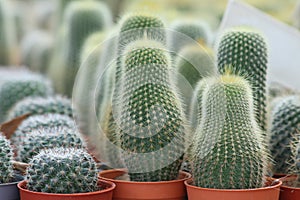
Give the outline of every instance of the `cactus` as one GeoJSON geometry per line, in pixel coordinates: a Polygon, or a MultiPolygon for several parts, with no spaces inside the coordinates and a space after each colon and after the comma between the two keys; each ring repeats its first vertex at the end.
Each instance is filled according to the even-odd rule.
{"type": "Polygon", "coordinates": [[[0,169],[1,173],[0,174],[0,184],[7,183],[11,182],[13,179],[13,173],[14,175],[13,168],[13,163],[12,165],[13,157],[13,153],[9,140],[7,140],[0,132],[0,164],[1,162],[0,169]]]}
{"type": "Polygon", "coordinates": [[[300,124],[300,97],[293,95],[285,97],[279,99],[273,107],[271,115],[271,125],[270,142],[269,147],[274,163],[273,169],[274,173],[281,173],[288,174],[289,164],[287,161],[291,159],[292,153],[291,149],[290,144],[293,140],[293,138],[298,131],[298,127],[300,124]]]}
{"type": "Polygon", "coordinates": [[[252,91],[249,84],[244,78],[234,75],[227,74],[209,81],[202,95],[202,115],[201,122],[198,126],[193,139],[191,151],[192,173],[194,177],[194,184],[199,187],[223,189],[246,189],[263,187],[265,181],[266,169],[268,158],[263,138],[263,132],[255,120],[252,91]]]}
{"type": "Polygon", "coordinates": [[[27,169],[26,177],[27,183],[27,187],[30,191],[50,193],[61,193],[65,194],[74,193],[83,193],[96,191],[102,189],[97,185],[98,181],[98,172],[96,163],[91,156],[82,149],[64,148],[55,148],[53,149],[43,150],[38,154],[32,158],[27,169]]]}
{"type": "Polygon", "coordinates": [[[15,73],[7,73],[7,77],[3,78],[4,79],[0,86],[0,121],[3,121],[11,108],[19,101],[27,97],[38,97],[36,96],[44,97],[52,95],[53,91],[50,82],[42,76],[37,74],[33,74],[28,72],[20,73],[15,73]]]}
{"type": "Polygon", "coordinates": [[[72,108],[72,104],[70,99],[57,95],[58,96],[50,97],[30,97],[18,102],[10,111],[8,118],[8,119],[12,119],[19,116],[29,113],[32,115],[38,115],[50,113],[53,113],[65,115],[71,117],[73,117],[74,112],[72,108]]]}
{"type": "Polygon", "coordinates": [[[78,131],[72,127],[71,129],[64,127],[55,127],[51,129],[45,128],[34,130],[30,134],[25,136],[21,145],[17,147],[17,159],[23,162],[28,163],[32,157],[36,155],[43,149],[49,149],[57,147],[62,147],[69,148],[67,147],[80,148],[85,148],[86,146],[78,131]]]}
{"type": "Polygon", "coordinates": [[[0,65],[6,65],[6,66],[10,65],[17,64],[16,57],[17,41],[17,37],[14,24],[13,17],[11,14],[12,12],[11,5],[9,5],[11,2],[4,0],[0,0],[0,44],[1,48],[0,53],[0,65]]]}
{"type": "Polygon", "coordinates": [[[284,97],[282,96],[292,95],[296,93],[296,91],[295,91],[289,87],[281,83],[273,81],[273,82],[270,83],[268,87],[268,97],[269,97],[268,101],[270,102],[274,99],[278,97],[284,97]]]}
{"type": "Polygon", "coordinates": [[[217,59],[218,64],[218,68],[221,74],[224,74],[227,67],[230,66],[232,67],[232,71],[238,75],[242,75],[250,82],[253,92],[255,109],[256,113],[256,119],[263,131],[266,131],[266,86],[267,65],[268,63],[267,46],[264,37],[260,33],[253,29],[249,28],[233,28],[226,31],[221,38],[219,43],[217,59]]]}
{"type": "Polygon", "coordinates": [[[296,180],[292,184],[293,187],[297,187],[300,188],[300,136],[299,132],[298,132],[295,137],[293,142],[291,143],[292,155],[291,161],[291,165],[289,169],[289,173],[297,176],[296,180]]]}
{"type": "Polygon", "coordinates": [[[175,52],[176,53],[180,52],[185,46],[190,45],[191,45],[191,42],[195,41],[201,44],[202,45],[209,45],[210,41],[210,29],[206,23],[194,20],[188,19],[181,20],[177,20],[172,23],[170,27],[172,30],[170,37],[170,40],[171,50],[175,52]]]}
{"type": "Polygon", "coordinates": [[[73,128],[76,129],[76,125],[73,119],[68,116],[63,115],[59,114],[45,114],[43,115],[34,115],[29,117],[22,122],[18,127],[10,139],[13,145],[17,147],[22,144],[23,140],[23,138],[27,136],[25,135],[31,134],[32,131],[40,129],[51,129],[57,127],[65,127],[71,129],[73,128]]]}
{"type": "Polygon", "coordinates": [[[66,31],[65,38],[63,46],[63,53],[64,55],[59,66],[52,66],[54,71],[58,70],[61,72],[59,77],[53,77],[54,79],[58,79],[55,89],[62,89],[62,91],[59,91],[71,97],[73,86],[77,72],[80,66],[80,56],[83,44],[87,37],[93,33],[106,29],[111,23],[111,14],[107,7],[103,3],[95,1],[74,1],[69,4],[66,10],[64,17],[64,24],[66,27],[66,31]]]}
{"type": "Polygon", "coordinates": [[[177,178],[182,161],[182,157],[185,149],[185,137],[186,131],[184,115],[181,108],[181,104],[174,85],[171,78],[171,64],[170,57],[161,43],[151,40],[138,40],[127,46],[125,50],[125,54],[121,64],[124,66],[124,73],[122,82],[124,86],[120,92],[119,101],[120,115],[113,113],[118,126],[117,137],[120,138],[120,144],[124,152],[123,153],[124,162],[128,169],[131,181],[160,181],[173,180],[177,178]]]}

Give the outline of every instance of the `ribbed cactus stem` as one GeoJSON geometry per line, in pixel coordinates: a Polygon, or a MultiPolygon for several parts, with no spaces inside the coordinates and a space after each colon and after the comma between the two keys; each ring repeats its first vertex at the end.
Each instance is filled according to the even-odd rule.
{"type": "Polygon", "coordinates": [[[0,174],[0,184],[7,183],[13,181],[13,163],[12,165],[13,157],[13,153],[12,148],[9,141],[3,136],[1,132],[0,133],[0,164],[1,162],[0,169],[1,173],[0,174]]]}
{"type": "Polygon", "coordinates": [[[125,54],[122,60],[124,68],[124,80],[121,80],[124,84],[119,97],[120,115],[116,116],[121,146],[124,151],[123,154],[124,161],[128,169],[131,181],[160,181],[173,180],[177,178],[182,159],[185,148],[185,137],[186,131],[184,115],[181,107],[181,103],[179,99],[170,73],[171,65],[170,57],[162,44],[151,40],[142,40],[134,42],[125,49],[125,54]]]}
{"type": "Polygon", "coordinates": [[[213,79],[203,91],[202,102],[202,118],[194,136],[191,151],[192,171],[194,178],[194,184],[200,187],[224,189],[234,189],[257,188],[262,187],[264,184],[268,158],[263,140],[263,136],[262,131],[255,120],[252,92],[249,84],[241,77],[233,75],[225,75],[213,79]]]}

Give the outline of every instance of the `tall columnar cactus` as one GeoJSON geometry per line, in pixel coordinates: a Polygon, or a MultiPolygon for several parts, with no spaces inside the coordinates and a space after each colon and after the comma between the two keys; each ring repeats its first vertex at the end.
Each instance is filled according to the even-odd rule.
{"type": "Polygon", "coordinates": [[[0,121],[3,121],[7,115],[9,110],[19,101],[27,97],[44,97],[52,95],[53,91],[50,82],[44,77],[40,75],[24,72],[24,74],[16,73],[7,73],[7,77],[3,78],[4,79],[0,86],[0,121]]]}
{"type": "Polygon", "coordinates": [[[288,97],[280,98],[273,107],[271,115],[271,125],[270,143],[269,148],[271,152],[271,155],[274,161],[274,165],[273,169],[274,173],[281,173],[288,174],[289,165],[288,161],[291,159],[292,153],[290,144],[295,136],[299,130],[300,122],[300,96],[286,96],[288,97]]]}
{"type": "Polygon", "coordinates": [[[57,95],[58,96],[44,97],[30,97],[18,102],[10,111],[8,117],[8,119],[10,119],[29,113],[32,115],[37,115],[54,113],[59,114],[65,115],[71,117],[73,117],[74,112],[72,108],[72,103],[70,99],[57,95]]]}
{"type": "Polygon", "coordinates": [[[65,148],[55,148],[53,149],[43,150],[37,155],[33,157],[29,164],[26,175],[27,184],[27,188],[32,191],[38,192],[55,193],[61,193],[65,194],[72,193],[83,193],[96,191],[102,189],[97,185],[98,181],[98,172],[96,163],[93,159],[88,153],[81,149],[65,148]]]}
{"type": "Polygon", "coordinates": [[[27,163],[34,156],[38,154],[41,150],[45,149],[49,149],[57,147],[63,147],[67,148],[71,147],[73,148],[84,149],[86,146],[78,131],[72,127],[71,129],[64,127],[57,127],[50,129],[38,129],[31,132],[31,134],[25,136],[21,145],[17,147],[17,160],[27,163]]]}
{"type": "Polygon", "coordinates": [[[7,183],[11,182],[13,179],[13,166],[12,162],[13,158],[13,153],[9,140],[7,140],[0,132],[0,164],[1,162],[0,169],[1,173],[0,174],[0,184],[7,183]]]}
{"type": "Polygon", "coordinates": [[[262,187],[264,183],[268,158],[263,138],[263,133],[256,121],[254,112],[252,91],[249,84],[244,78],[233,75],[224,75],[211,81],[203,91],[202,102],[202,117],[201,122],[197,129],[193,139],[191,151],[192,170],[195,185],[201,187],[224,189],[233,189],[256,188],[262,187]]]}
{"type": "Polygon", "coordinates": [[[76,75],[78,70],[80,66],[80,56],[83,45],[87,37],[93,33],[106,29],[111,23],[111,14],[107,7],[103,3],[95,1],[74,1],[69,4],[66,10],[64,17],[64,21],[63,25],[66,26],[66,32],[63,47],[62,45],[64,57],[62,58],[61,65],[57,66],[51,66],[54,67],[53,71],[57,70],[61,72],[58,77],[53,77],[55,81],[56,85],[56,89],[62,88],[62,91],[59,91],[71,96],[76,75]]]}
{"type": "Polygon", "coordinates": [[[225,71],[228,66],[232,68],[233,73],[244,76],[250,83],[253,91],[254,102],[256,113],[256,119],[263,131],[266,131],[266,91],[267,93],[266,84],[267,67],[268,63],[267,46],[265,39],[259,32],[250,28],[233,28],[226,31],[221,38],[219,43],[217,59],[218,64],[218,68],[221,74],[225,73],[225,71]]]}
{"type": "Polygon", "coordinates": [[[210,41],[210,32],[211,32],[207,24],[198,20],[186,19],[182,20],[181,18],[181,20],[177,20],[172,23],[170,27],[172,31],[170,37],[171,35],[170,40],[171,50],[175,52],[176,54],[180,52],[186,45],[190,45],[196,42],[197,42],[203,45],[209,45],[210,41]]]}
{"type": "Polygon", "coordinates": [[[0,53],[0,65],[9,66],[7,65],[17,64],[16,58],[17,42],[17,37],[14,24],[13,17],[11,14],[12,12],[11,5],[9,5],[11,2],[4,0],[0,0],[0,44],[1,48],[0,53]]]}
{"type": "Polygon", "coordinates": [[[12,143],[14,146],[18,146],[22,144],[24,138],[32,132],[39,129],[51,129],[56,128],[63,127],[71,129],[76,129],[76,125],[73,119],[68,116],[59,114],[46,114],[42,115],[35,115],[31,116],[26,119],[19,125],[17,129],[11,137],[10,139],[12,143]]]}
{"type": "Polygon", "coordinates": [[[124,78],[122,81],[124,85],[119,96],[120,114],[116,116],[121,147],[124,150],[123,155],[124,161],[128,169],[131,181],[160,181],[173,180],[177,178],[182,161],[182,157],[185,149],[185,137],[186,131],[184,115],[181,107],[181,103],[171,77],[171,63],[170,58],[165,48],[161,43],[150,40],[138,40],[127,46],[122,62],[124,69],[124,78]]]}

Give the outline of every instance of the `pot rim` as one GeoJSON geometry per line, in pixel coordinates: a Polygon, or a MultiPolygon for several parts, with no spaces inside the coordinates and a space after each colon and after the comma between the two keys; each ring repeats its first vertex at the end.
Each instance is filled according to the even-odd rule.
{"type": "Polygon", "coordinates": [[[286,188],[292,190],[300,190],[300,187],[295,187],[284,185],[284,181],[287,179],[292,179],[297,177],[297,175],[293,174],[288,174],[287,176],[287,174],[283,177],[279,178],[280,182],[281,180],[283,184],[281,186],[282,188],[286,188]]]}
{"type": "Polygon", "coordinates": [[[104,170],[99,173],[99,178],[103,180],[112,181],[118,183],[135,184],[148,185],[165,184],[175,183],[185,181],[191,179],[192,175],[190,173],[183,171],[178,172],[182,174],[186,177],[179,179],[167,181],[147,182],[130,181],[124,180],[117,180],[109,178],[102,177],[101,174],[112,172],[128,172],[128,170],[124,169],[112,169],[108,170],[104,170]]]}
{"type": "Polygon", "coordinates": [[[92,192],[80,193],[73,193],[67,194],[53,193],[39,192],[31,191],[25,188],[24,187],[27,182],[25,179],[17,184],[18,189],[21,191],[28,193],[41,195],[56,196],[82,196],[98,194],[103,193],[109,192],[115,189],[116,185],[115,183],[109,181],[103,180],[99,180],[99,182],[102,182],[110,185],[110,187],[105,189],[92,192]]]}
{"type": "Polygon", "coordinates": [[[222,189],[210,188],[198,187],[190,184],[192,180],[193,179],[187,180],[183,183],[188,187],[199,190],[202,190],[214,192],[244,192],[255,191],[259,191],[273,189],[277,188],[282,186],[282,181],[279,179],[275,179],[267,178],[267,180],[274,180],[279,183],[277,183],[274,185],[270,186],[266,186],[258,188],[242,189],[222,189]]]}
{"type": "Polygon", "coordinates": [[[21,181],[16,181],[8,183],[2,183],[1,182],[0,187],[2,186],[6,186],[15,185],[23,181],[24,180],[19,180],[21,181]]]}

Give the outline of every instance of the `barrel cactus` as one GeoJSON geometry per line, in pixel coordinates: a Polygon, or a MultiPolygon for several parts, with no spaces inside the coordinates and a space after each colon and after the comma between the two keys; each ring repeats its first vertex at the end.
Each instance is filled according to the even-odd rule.
{"type": "Polygon", "coordinates": [[[7,183],[13,181],[13,173],[14,175],[12,160],[13,162],[13,153],[9,140],[7,140],[0,132],[0,164],[1,162],[0,171],[1,171],[0,176],[0,184],[7,183]]]}
{"type": "Polygon", "coordinates": [[[274,165],[273,169],[274,173],[280,173],[287,174],[290,166],[288,162],[292,156],[292,152],[290,144],[295,136],[299,130],[298,128],[300,124],[300,97],[296,95],[288,96],[279,99],[273,107],[271,114],[271,122],[270,127],[271,125],[270,141],[269,148],[271,152],[271,155],[274,161],[274,165]]]}
{"type": "Polygon", "coordinates": [[[241,189],[258,188],[264,186],[268,159],[263,137],[263,132],[260,128],[255,119],[252,91],[248,82],[244,78],[237,76],[227,74],[217,78],[212,78],[203,92],[202,101],[202,117],[201,122],[198,126],[193,139],[191,151],[192,172],[194,177],[194,184],[199,187],[223,189],[241,189]]]}
{"type": "Polygon", "coordinates": [[[59,114],[46,114],[42,115],[34,115],[29,117],[22,122],[16,130],[10,139],[13,145],[17,147],[21,145],[25,137],[32,132],[39,129],[51,129],[61,127],[65,127],[71,129],[73,128],[76,129],[76,125],[73,119],[68,116],[59,114]]]}
{"type": "Polygon", "coordinates": [[[185,137],[186,131],[184,113],[170,73],[171,65],[170,57],[167,52],[165,47],[161,43],[151,40],[139,40],[132,43],[126,47],[124,57],[121,62],[124,67],[124,78],[122,81],[124,86],[121,90],[119,98],[120,112],[114,113],[117,124],[118,138],[120,138],[120,144],[123,150],[123,156],[125,164],[128,169],[131,181],[162,181],[173,180],[177,178],[182,161],[182,157],[185,150],[185,137]]]}
{"type": "Polygon", "coordinates": [[[232,72],[238,75],[241,75],[248,80],[251,85],[253,92],[254,102],[256,113],[256,119],[260,126],[263,131],[266,131],[266,114],[267,110],[266,106],[267,102],[266,96],[267,96],[266,82],[268,59],[267,45],[265,39],[261,33],[251,28],[243,28],[239,27],[230,29],[224,32],[220,39],[218,49],[217,62],[218,68],[221,74],[225,74],[225,70],[229,65],[232,69],[232,72]]]}
{"type": "Polygon", "coordinates": [[[39,154],[35,155],[30,162],[26,172],[27,187],[30,191],[50,193],[60,193],[64,194],[93,192],[101,189],[98,185],[98,172],[96,163],[93,159],[88,153],[81,149],[67,148],[55,148],[40,151],[39,154]]]}
{"type": "Polygon", "coordinates": [[[21,74],[17,73],[15,76],[14,73],[7,73],[8,78],[2,78],[5,79],[0,85],[0,121],[3,121],[7,115],[9,110],[19,101],[27,97],[45,97],[53,94],[53,92],[51,84],[49,80],[42,76],[37,74],[27,73],[21,74]]]}
{"type": "Polygon", "coordinates": [[[18,102],[10,111],[8,119],[10,119],[29,113],[32,115],[37,115],[53,113],[65,115],[71,117],[73,117],[74,112],[72,108],[72,103],[70,99],[57,95],[58,96],[44,97],[30,97],[18,102]]]}
{"type": "Polygon", "coordinates": [[[25,136],[21,145],[17,147],[17,159],[23,162],[28,163],[33,156],[37,155],[40,151],[44,149],[48,149],[58,147],[62,147],[85,148],[86,146],[78,131],[79,130],[73,129],[75,128],[58,127],[50,129],[44,128],[46,129],[41,129],[33,130],[30,134],[25,136]]]}

